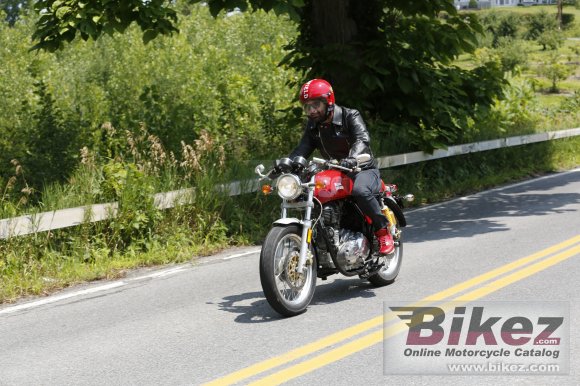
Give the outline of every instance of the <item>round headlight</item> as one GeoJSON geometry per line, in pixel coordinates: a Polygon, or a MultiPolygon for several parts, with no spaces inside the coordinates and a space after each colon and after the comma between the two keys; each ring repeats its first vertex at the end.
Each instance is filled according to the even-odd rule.
{"type": "Polygon", "coordinates": [[[292,200],[296,198],[300,195],[302,191],[302,187],[299,179],[297,176],[290,174],[285,174],[278,178],[277,187],[278,195],[282,198],[286,200],[292,200]]]}

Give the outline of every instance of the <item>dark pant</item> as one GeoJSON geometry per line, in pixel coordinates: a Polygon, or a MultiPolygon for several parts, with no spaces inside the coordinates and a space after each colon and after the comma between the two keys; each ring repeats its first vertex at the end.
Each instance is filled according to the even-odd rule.
{"type": "Polygon", "coordinates": [[[380,193],[381,183],[380,174],[378,169],[367,169],[350,176],[354,179],[354,184],[352,194],[356,202],[364,214],[370,217],[373,223],[373,227],[375,231],[386,227],[388,224],[386,217],[382,214],[380,206],[376,196],[380,193]]]}

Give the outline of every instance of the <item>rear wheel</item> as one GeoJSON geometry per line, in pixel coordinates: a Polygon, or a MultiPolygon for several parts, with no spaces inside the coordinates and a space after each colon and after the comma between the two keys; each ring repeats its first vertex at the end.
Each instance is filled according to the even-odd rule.
{"type": "Polygon", "coordinates": [[[388,285],[394,282],[399,273],[401,267],[403,254],[403,244],[401,239],[395,241],[395,249],[393,253],[382,257],[381,258],[384,265],[377,273],[369,277],[368,280],[375,286],[379,287],[388,285]]]}
{"type": "Polygon", "coordinates": [[[373,285],[378,287],[388,285],[394,282],[399,273],[401,267],[403,256],[403,240],[402,242],[400,227],[405,225],[405,219],[400,207],[393,201],[395,200],[386,199],[385,204],[393,211],[396,230],[394,236],[395,248],[392,254],[380,257],[379,263],[383,263],[383,267],[375,274],[369,277],[368,279],[373,285]]]}
{"type": "Polygon", "coordinates": [[[275,227],[271,229],[266,238],[263,245],[260,258],[260,278],[262,287],[267,300],[273,309],[284,316],[294,316],[304,312],[310,303],[314,293],[316,281],[316,265],[310,252],[302,273],[296,271],[299,259],[301,243],[301,227],[295,224],[283,227],[275,227]]]}

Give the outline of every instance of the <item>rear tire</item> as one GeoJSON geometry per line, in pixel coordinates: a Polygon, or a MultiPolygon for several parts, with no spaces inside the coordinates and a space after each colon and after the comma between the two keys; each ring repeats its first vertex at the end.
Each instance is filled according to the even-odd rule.
{"type": "Polygon", "coordinates": [[[374,286],[379,287],[385,286],[393,283],[398,275],[401,267],[403,255],[403,244],[401,239],[398,240],[399,246],[396,245],[393,254],[382,257],[385,261],[385,266],[380,269],[377,273],[369,277],[368,279],[374,286]]]}
{"type": "Polygon", "coordinates": [[[305,312],[313,297],[316,283],[316,263],[312,254],[306,264],[302,273],[298,273],[294,269],[298,264],[301,242],[301,227],[295,223],[284,227],[277,226],[271,229],[264,242],[260,257],[260,278],[263,291],[268,302],[275,311],[284,316],[294,316],[305,312]]]}
{"type": "Polygon", "coordinates": [[[393,283],[398,275],[401,268],[403,256],[403,242],[401,237],[400,228],[401,227],[406,225],[406,220],[400,207],[394,202],[396,201],[387,198],[384,202],[394,213],[397,231],[396,232],[398,235],[395,241],[395,249],[393,253],[383,257],[384,266],[375,274],[369,277],[368,279],[374,286],[379,287],[388,285],[393,283]]]}

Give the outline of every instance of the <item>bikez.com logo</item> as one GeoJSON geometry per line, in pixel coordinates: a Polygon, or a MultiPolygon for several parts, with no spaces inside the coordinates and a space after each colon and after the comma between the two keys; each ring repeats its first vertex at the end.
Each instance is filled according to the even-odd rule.
{"type": "Polygon", "coordinates": [[[390,307],[398,316],[401,320],[406,321],[409,328],[406,340],[407,346],[415,346],[419,345],[432,346],[440,344],[452,346],[474,346],[480,343],[489,346],[522,346],[527,344],[559,346],[561,338],[555,334],[564,321],[564,317],[538,317],[533,319],[523,316],[506,317],[498,316],[484,317],[484,307],[473,307],[471,314],[467,315],[467,307],[455,307],[451,322],[446,321],[445,311],[437,307],[390,307]]]}

